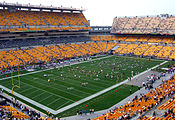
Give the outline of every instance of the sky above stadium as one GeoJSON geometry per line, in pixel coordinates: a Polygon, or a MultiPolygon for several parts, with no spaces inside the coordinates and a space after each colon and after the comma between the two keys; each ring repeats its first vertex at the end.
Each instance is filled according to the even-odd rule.
{"type": "Polygon", "coordinates": [[[175,9],[174,4],[175,6],[175,0],[0,0],[1,3],[5,1],[7,3],[15,3],[17,2],[21,4],[27,4],[29,3],[33,5],[38,5],[43,4],[41,5],[48,6],[52,5],[54,6],[58,6],[58,7],[62,5],[63,7],[67,7],[80,8],[82,7],[87,10],[84,13],[85,17],[90,21],[91,26],[111,26],[113,21],[113,18],[117,16],[138,16],[155,15],[164,14],[166,13],[175,15],[175,9]]]}

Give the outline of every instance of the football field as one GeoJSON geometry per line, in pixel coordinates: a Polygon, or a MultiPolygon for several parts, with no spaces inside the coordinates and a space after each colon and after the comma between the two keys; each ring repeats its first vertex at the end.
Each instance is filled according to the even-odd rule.
{"type": "MultiPolygon", "coordinates": [[[[76,102],[94,94],[105,89],[122,81],[127,79],[127,77],[131,77],[144,71],[163,62],[163,61],[143,59],[131,58],[127,57],[111,56],[106,58],[100,59],[94,59],[88,62],[57,68],[26,75],[21,75],[20,80],[21,88],[15,88],[14,91],[41,104],[46,106],[54,110],[58,110],[66,106],[76,102]]],[[[12,88],[11,79],[7,79],[3,80],[0,80],[0,84],[10,89],[12,88]]],[[[18,84],[18,77],[14,77],[15,84],[18,84]]]]}

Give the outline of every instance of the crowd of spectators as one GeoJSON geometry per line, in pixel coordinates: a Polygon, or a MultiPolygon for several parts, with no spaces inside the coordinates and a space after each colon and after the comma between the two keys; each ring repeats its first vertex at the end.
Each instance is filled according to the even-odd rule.
{"type": "Polygon", "coordinates": [[[112,33],[126,33],[124,34],[131,33],[141,33],[148,34],[152,33],[163,34],[175,34],[175,32],[173,31],[175,28],[175,16],[170,15],[166,17],[158,16],[154,16],[138,17],[139,16],[133,17],[116,17],[113,22],[112,29],[112,33]]]}

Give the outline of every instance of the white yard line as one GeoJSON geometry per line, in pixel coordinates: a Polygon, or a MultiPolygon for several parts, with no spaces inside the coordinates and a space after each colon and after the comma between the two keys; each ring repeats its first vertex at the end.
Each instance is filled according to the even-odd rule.
{"type": "MultiPolygon", "coordinates": [[[[28,94],[25,95],[30,95],[40,90],[37,89],[33,91],[28,94]]],[[[21,94],[21,93],[20,92],[20,94],[21,94]]]]}
{"type": "MultiPolygon", "coordinates": [[[[64,82],[65,83],[73,85],[73,86],[77,86],[80,87],[80,85],[73,84],[65,80],[63,81],[63,80],[61,82],[64,82]]],[[[96,89],[92,89],[92,88],[85,88],[93,91],[97,91],[96,89]]],[[[90,93],[85,93],[86,92],[80,91],[76,89],[76,91],[82,92],[82,93],[85,93],[85,94],[90,94],[90,93]]],[[[64,86],[63,84],[62,86],[64,86]]],[[[95,86],[98,87],[98,86],[95,86]]],[[[57,78],[57,77],[56,77],[57,78]]],[[[60,80],[59,81],[60,81],[60,80]]],[[[99,80],[100,81],[100,80],[99,80]]],[[[75,89],[75,88],[74,89],[75,89]]]]}
{"type": "MultiPolygon", "coordinates": [[[[54,87],[54,89],[60,90],[59,91],[65,92],[65,93],[70,94],[70,92],[67,92],[68,91],[63,90],[56,87],[54,87]]],[[[41,83],[41,82],[36,82],[37,84],[44,85],[45,86],[46,84],[45,84],[43,82],[41,83]]],[[[76,94],[73,93],[71,93],[73,95],[82,98],[82,97],[76,94]]],[[[53,86],[48,85],[49,88],[53,88],[53,86]]],[[[61,84],[60,86],[62,86],[61,84]]],[[[66,86],[65,88],[67,88],[66,86]]],[[[22,82],[22,81],[21,81],[22,82]]],[[[23,83],[24,83],[24,82],[23,83]]],[[[47,82],[46,83],[47,83],[47,82]]],[[[27,83],[26,83],[27,84],[27,83]]]]}
{"type": "MultiPolygon", "coordinates": [[[[110,87],[103,90],[97,93],[83,99],[76,102],[74,102],[74,101],[69,99],[62,96],[59,97],[61,97],[65,99],[66,99],[70,100],[65,103],[66,105],[67,103],[67,102],[71,101],[75,103],[73,103],[69,105],[57,110],[58,111],[52,110],[54,109],[48,108],[48,107],[41,104],[30,99],[15,92],[14,93],[15,96],[19,97],[28,102],[31,103],[36,106],[44,110],[49,110],[51,113],[56,115],[57,114],[67,110],[78,105],[87,101],[104,93],[117,87],[127,82],[127,80],[126,80],[124,81],[123,81],[110,87]]],[[[134,76],[133,78],[137,77],[153,69],[166,63],[168,62],[166,61],[165,61],[161,63],[160,64],[153,67],[139,74],[134,76]]],[[[1,85],[0,86],[0,87],[7,91],[11,91],[11,90],[1,85]]],[[[52,93],[49,92],[42,89],[40,90],[47,92],[56,96],[59,96],[59,95],[52,93]]],[[[34,88],[36,88],[29,84],[27,84],[34,88]]],[[[101,58],[99,59],[105,59],[103,58],[105,57],[101,58]]],[[[83,61],[86,62],[90,62],[88,61],[83,61]]],[[[110,57],[112,56],[108,56],[106,57],[110,57]]],[[[37,89],[41,89],[39,88],[37,88],[37,89]]],[[[64,105],[63,103],[62,107],[64,105]]],[[[75,63],[78,64],[80,63],[75,63]]],[[[58,107],[60,108],[60,106],[58,107]]]]}
{"type": "Polygon", "coordinates": [[[56,99],[48,104],[46,105],[48,106],[52,104],[61,99],[61,98],[57,99],[56,99]]]}
{"type": "Polygon", "coordinates": [[[68,101],[66,102],[57,108],[58,109],[65,105],[66,104],[70,102],[71,101],[68,101]]]}
{"type": "MultiPolygon", "coordinates": [[[[25,84],[31,86],[32,88],[39,89],[40,90],[48,93],[62,98],[67,100],[70,101],[75,102],[73,100],[59,95],[57,94],[52,93],[45,90],[41,89],[37,87],[35,87],[29,84],[23,82],[23,84],[25,84]]],[[[22,82],[22,81],[21,80],[21,82],[22,82]]]]}
{"type": "Polygon", "coordinates": [[[26,89],[18,93],[20,93],[20,94],[27,91],[33,89],[31,88],[27,89],[26,89]]]}
{"type": "Polygon", "coordinates": [[[33,99],[46,93],[44,91],[43,93],[36,95],[33,97],[31,98],[33,99]]]}
{"type": "Polygon", "coordinates": [[[51,97],[52,96],[54,95],[50,95],[46,97],[45,98],[40,100],[39,102],[41,102],[51,97]]]}

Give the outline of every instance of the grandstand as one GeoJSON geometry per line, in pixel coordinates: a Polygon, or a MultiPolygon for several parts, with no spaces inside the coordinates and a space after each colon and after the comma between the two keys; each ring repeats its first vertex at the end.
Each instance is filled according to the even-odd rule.
{"type": "Polygon", "coordinates": [[[37,31],[56,30],[60,31],[65,30],[71,30],[69,31],[76,30],[80,30],[89,29],[89,25],[86,19],[82,13],[83,9],[67,8],[48,7],[44,6],[35,6],[29,5],[13,4],[3,4],[1,3],[0,5],[3,9],[0,10],[0,18],[3,20],[0,25],[1,25],[1,30],[0,32],[11,32],[30,31],[37,31]],[[15,8],[13,9],[4,9],[6,8],[10,8],[14,7],[15,5],[15,8]],[[33,11],[34,8],[37,11],[33,11]],[[60,11],[61,12],[56,12],[56,11],[60,11]],[[69,11],[70,12],[65,12],[65,11],[69,11]],[[44,11],[47,10],[48,12],[44,11]]]}
{"type": "Polygon", "coordinates": [[[114,33],[123,33],[128,34],[126,33],[133,34],[168,34],[173,35],[174,33],[174,23],[175,17],[171,15],[166,14],[162,14],[162,15],[153,16],[149,16],[137,17],[139,16],[131,17],[117,17],[114,19],[111,32],[114,33]]]}
{"type": "MultiPolygon", "coordinates": [[[[0,71],[1,75],[0,80],[0,86],[2,88],[0,95],[3,98],[8,99],[8,104],[4,105],[0,105],[1,112],[7,119],[12,117],[18,119],[44,119],[51,120],[55,117],[65,117],[83,113],[85,114],[90,113],[94,110],[105,110],[104,114],[89,114],[87,117],[97,120],[114,119],[119,120],[136,118],[140,120],[159,120],[174,119],[174,93],[175,89],[174,82],[174,76],[175,45],[175,16],[166,14],[163,14],[155,16],[115,17],[112,26],[90,26],[86,18],[83,13],[84,9],[48,6],[44,6],[4,3],[0,3],[0,71]],[[132,98],[132,102],[127,103],[110,111],[106,110],[128,97],[131,97],[131,93],[138,91],[144,86],[137,85],[133,85],[132,80],[140,77],[140,81],[144,79],[140,75],[145,75],[149,72],[158,67],[162,73],[158,78],[168,73],[172,78],[162,83],[147,93],[137,98],[132,98]],[[155,116],[151,117],[145,114],[153,109],[168,111],[165,116],[155,116]],[[166,73],[160,68],[168,69],[166,73]],[[166,100],[167,94],[172,98],[166,100]],[[21,105],[17,105],[19,99],[21,105]],[[27,110],[23,110],[24,105],[27,110]],[[166,102],[163,105],[162,101],[166,102]],[[15,100],[12,99],[14,96],[15,100]]],[[[156,78],[159,82],[162,80],[156,78]]],[[[0,114],[0,119],[3,117],[0,114]]]]}

